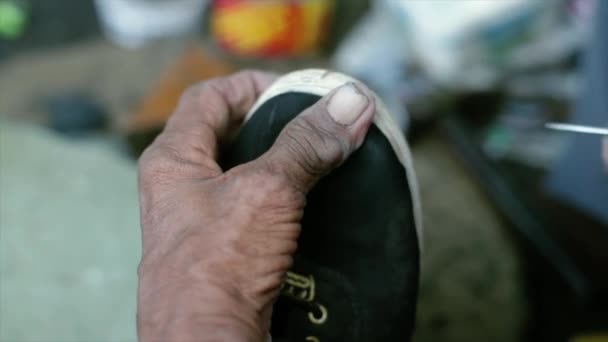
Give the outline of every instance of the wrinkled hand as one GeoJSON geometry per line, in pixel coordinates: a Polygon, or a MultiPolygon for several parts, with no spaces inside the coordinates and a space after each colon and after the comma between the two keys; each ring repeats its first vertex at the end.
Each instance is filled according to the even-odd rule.
{"type": "Polygon", "coordinates": [[[231,136],[259,95],[275,78],[270,74],[248,71],[201,83],[186,91],[164,130],[142,156],[139,163],[139,179],[143,253],[139,267],[138,312],[138,333],[141,341],[168,341],[213,340],[262,341],[267,337],[272,306],[297,246],[306,193],[319,179],[341,163],[362,143],[376,110],[373,98],[365,87],[351,84],[340,87],[310,107],[284,128],[273,147],[258,159],[225,171],[216,163],[218,144],[231,136]]]}

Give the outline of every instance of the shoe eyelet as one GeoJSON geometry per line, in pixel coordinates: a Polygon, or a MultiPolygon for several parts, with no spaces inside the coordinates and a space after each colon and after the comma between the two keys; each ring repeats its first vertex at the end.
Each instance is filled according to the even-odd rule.
{"type": "Polygon", "coordinates": [[[324,324],[327,319],[328,314],[327,310],[324,306],[320,304],[316,304],[317,308],[319,309],[320,315],[316,317],[313,312],[309,312],[308,317],[310,321],[314,324],[324,324]]]}

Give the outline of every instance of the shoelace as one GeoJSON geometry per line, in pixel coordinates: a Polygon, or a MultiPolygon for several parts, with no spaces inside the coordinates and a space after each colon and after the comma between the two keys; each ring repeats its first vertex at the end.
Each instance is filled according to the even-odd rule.
{"type": "MultiPolygon", "coordinates": [[[[302,275],[289,271],[281,289],[281,296],[289,300],[293,303],[307,311],[308,311],[308,318],[311,323],[317,325],[321,325],[326,322],[328,315],[327,309],[315,299],[315,294],[316,286],[314,278],[312,275],[302,275]]],[[[320,342],[319,338],[314,336],[307,336],[305,341],[310,342],[320,342]]]]}

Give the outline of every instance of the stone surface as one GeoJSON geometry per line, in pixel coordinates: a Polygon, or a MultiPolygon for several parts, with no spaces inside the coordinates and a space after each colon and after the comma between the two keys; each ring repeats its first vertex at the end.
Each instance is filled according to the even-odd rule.
{"type": "Polygon", "coordinates": [[[526,307],[522,284],[522,272],[514,246],[506,235],[506,230],[486,199],[461,164],[452,158],[448,146],[433,134],[419,142],[413,150],[421,192],[425,230],[421,283],[418,305],[416,342],[455,341],[521,341],[520,335],[525,321],[526,307]]]}
{"type": "Polygon", "coordinates": [[[39,128],[24,127],[0,122],[0,341],[135,341],[135,309],[136,269],[140,251],[135,164],[114,151],[105,144],[97,142],[81,142],[77,144],[39,128]]]}

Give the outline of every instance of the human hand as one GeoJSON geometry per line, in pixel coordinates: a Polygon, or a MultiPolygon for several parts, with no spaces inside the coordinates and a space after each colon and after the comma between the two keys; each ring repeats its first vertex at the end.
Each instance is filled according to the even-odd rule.
{"type": "Polygon", "coordinates": [[[267,337],[273,302],[276,298],[296,247],[307,193],[318,179],[339,165],[362,143],[373,118],[375,107],[372,94],[363,86],[345,85],[333,91],[305,111],[286,126],[271,149],[255,161],[223,171],[217,163],[218,145],[228,139],[262,91],[274,80],[274,76],[260,72],[247,71],[201,83],[186,91],[164,130],[142,156],[139,163],[140,208],[143,248],[142,258],[139,266],[138,311],[138,334],[142,341],[170,341],[209,340],[262,341],[267,337]]]}

